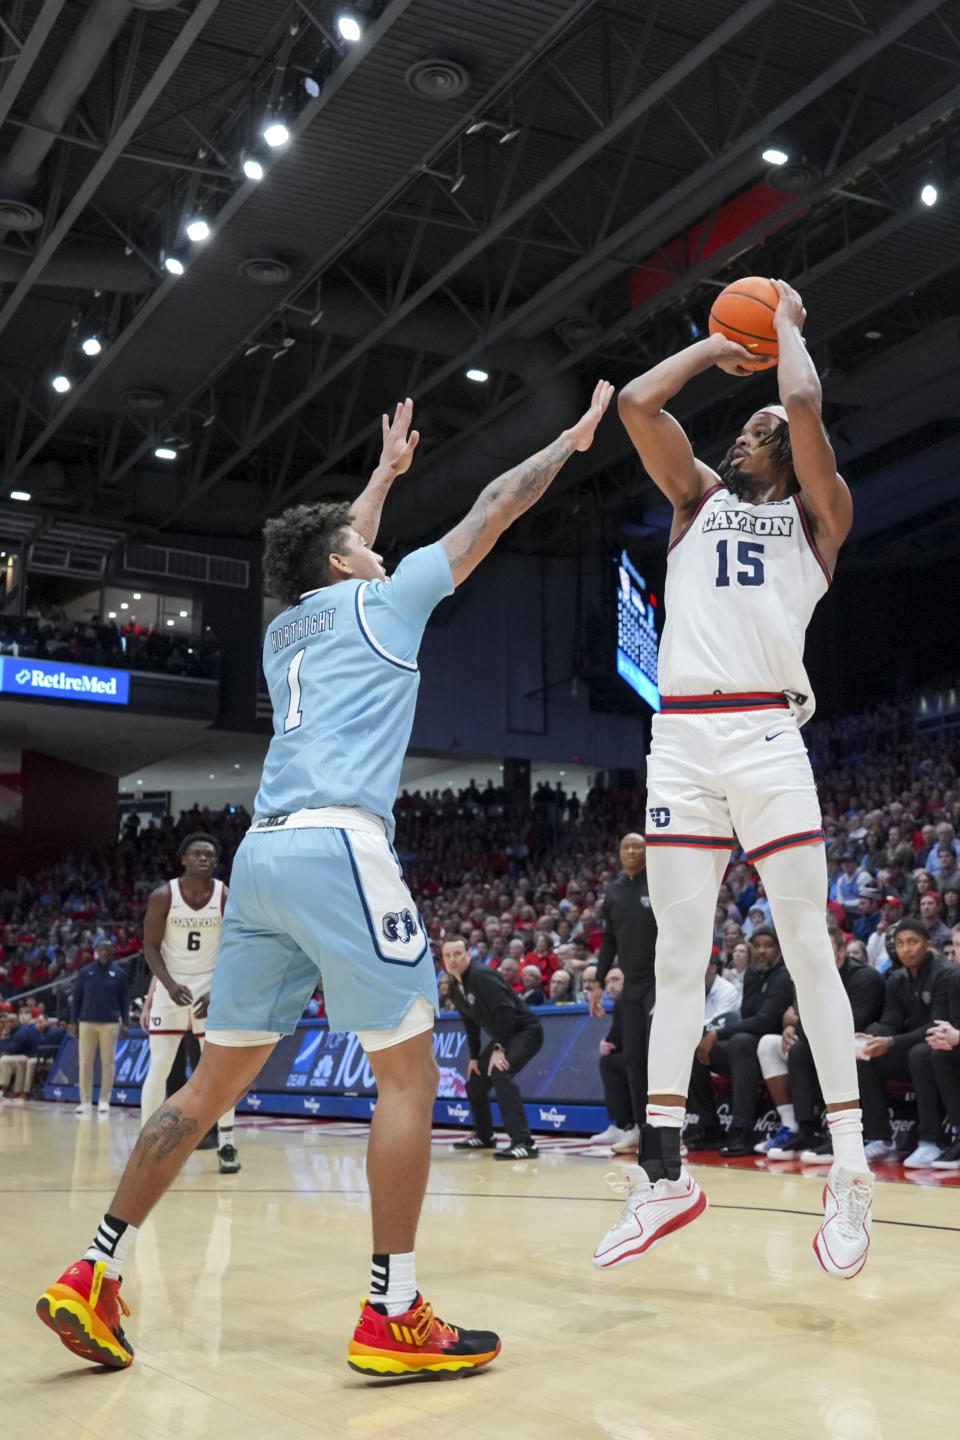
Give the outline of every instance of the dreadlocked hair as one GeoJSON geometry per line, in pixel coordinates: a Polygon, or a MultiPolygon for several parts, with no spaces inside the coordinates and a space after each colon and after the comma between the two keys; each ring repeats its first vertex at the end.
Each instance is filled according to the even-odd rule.
{"type": "MultiPolygon", "coordinates": [[[[778,469],[786,467],[793,470],[793,461],[788,422],[780,420],[772,431],[769,437],[761,442],[763,446],[771,448],[773,465],[778,469]]],[[[732,446],[718,466],[718,473],[725,487],[738,498],[742,498],[747,488],[740,477],[739,468],[732,464],[732,446]]],[[[794,477],[794,489],[799,490],[799,486],[794,477]]]]}
{"type": "Polygon", "coordinates": [[[310,505],[293,506],[267,522],[264,528],[263,570],[266,591],[287,606],[295,606],[304,592],[330,584],[329,557],[343,542],[343,533],[352,521],[350,502],[324,502],[310,505]]]}

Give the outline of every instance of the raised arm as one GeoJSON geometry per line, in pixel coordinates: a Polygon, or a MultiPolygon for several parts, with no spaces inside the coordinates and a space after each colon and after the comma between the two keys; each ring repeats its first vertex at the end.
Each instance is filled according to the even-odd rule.
{"type": "Polygon", "coordinates": [[[597,427],[613,396],[613,385],[600,380],[594,391],[590,407],[572,428],[563,432],[553,443],[493,480],[480,494],[468,514],[441,541],[451,568],[455,585],[459,585],[485,557],[508,527],[541,497],[564,464],[574,452],[589,450],[597,427]]]}
{"type": "Polygon", "coordinates": [[[721,482],[715,472],[695,457],[688,438],[676,420],[662,407],[693,378],[716,365],[728,373],[742,375],[753,373],[758,357],[717,333],[694,343],[628,383],[618,396],[618,411],[627,431],[650,477],[674,506],[676,522],[682,526],[708,489],[721,482]]]}
{"type": "Polygon", "coordinates": [[[802,328],[806,314],[800,295],[783,280],[774,280],[780,299],[774,319],[779,343],[778,378],[781,402],[787,413],[794,470],[806,505],[816,522],[818,544],[831,566],[852,525],[853,507],[849,489],[837,472],[835,455],[822,423],[821,408],[822,392],[819,378],[802,337],[802,328]]]}
{"type": "Polygon", "coordinates": [[[413,412],[413,401],[408,398],[396,406],[392,422],[386,413],[382,415],[382,449],[380,459],[365,488],[352,507],[353,527],[363,536],[368,546],[373,547],[379,528],[381,512],[394,480],[409,468],[420,437],[418,431],[410,429],[413,412]]]}

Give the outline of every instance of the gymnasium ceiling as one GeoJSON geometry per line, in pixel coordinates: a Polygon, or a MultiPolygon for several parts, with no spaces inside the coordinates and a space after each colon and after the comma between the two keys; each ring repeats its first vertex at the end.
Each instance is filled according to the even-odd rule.
{"type": "MultiPolygon", "coordinates": [[[[842,466],[856,488],[860,559],[898,564],[960,540],[953,514],[960,449],[960,0],[372,0],[343,7],[324,0],[6,0],[0,33],[0,427],[5,452],[2,495],[26,489],[32,534],[71,522],[105,533],[255,535],[266,516],[290,502],[353,493],[378,454],[379,412],[411,393],[423,437],[414,472],[399,482],[385,519],[397,546],[438,535],[462,513],[483,481],[545,442],[579,413],[598,374],[620,384],[703,329],[716,290],[748,272],[790,277],[808,302],[808,342],[824,377],[825,408],[842,466]],[[241,174],[267,113],[284,117],[294,135],[257,184],[241,174]],[[214,230],[206,244],[189,246],[183,225],[201,211],[214,230]],[[365,26],[358,44],[341,40],[335,18],[349,8],[365,26]],[[773,141],[792,156],[772,170],[760,154],[773,141]],[[179,279],[162,269],[163,254],[184,256],[179,279]],[[93,332],[104,348],[90,359],[78,347],[93,332]],[[918,200],[926,181],[940,191],[933,209],[918,200]],[[161,441],[178,452],[172,463],[153,457],[161,441]],[[59,372],[73,383],[65,395],[50,387],[59,372]],[[464,378],[470,366],[489,372],[486,384],[464,378]]],[[[591,453],[571,464],[510,542],[531,552],[562,553],[628,532],[637,545],[663,537],[664,510],[612,416],[591,453]]],[[[771,379],[737,381],[713,371],[688,388],[673,407],[708,459],[721,454],[741,415],[771,395],[771,379]]]]}

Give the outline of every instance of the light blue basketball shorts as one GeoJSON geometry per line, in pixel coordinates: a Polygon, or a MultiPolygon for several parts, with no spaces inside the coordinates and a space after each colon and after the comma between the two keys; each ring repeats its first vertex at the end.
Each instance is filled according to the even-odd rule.
{"type": "Polygon", "coordinates": [[[320,977],[331,1029],[342,1031],[386,1031],[396,1029],[419,995],[437,1010],[437,985],[429,942],[382,823],[364,811],[329,809],[260,820],[245,836],[235,858],[205,1030],[293,1033],[320,977]]]}

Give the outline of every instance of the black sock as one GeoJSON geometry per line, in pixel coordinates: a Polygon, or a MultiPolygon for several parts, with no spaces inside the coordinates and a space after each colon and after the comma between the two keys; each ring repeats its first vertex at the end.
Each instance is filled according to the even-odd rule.
{"type": "Polygon", "coordinates": [[[672,1127],[654,1127],[644,1123],[641,1129],[641,1145],[639,1162],[652,1184],[661,1179],[679,1180],[681,1171],[680,1142],[680,1131],[672,1127]]]}

